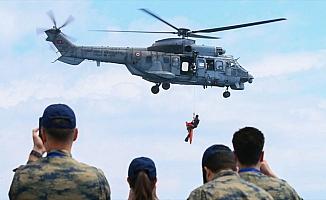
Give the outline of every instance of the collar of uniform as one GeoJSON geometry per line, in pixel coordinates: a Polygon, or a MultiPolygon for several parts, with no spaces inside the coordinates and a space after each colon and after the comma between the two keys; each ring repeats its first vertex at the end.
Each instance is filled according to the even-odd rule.
{"type": "Polygon", "coordinates": [[[51,151],[47,153],[47,157],[72,157],[71,153],[69,151],[65,150],[51,150],[51,151]]]}
{"type": "Polygon", "coordinates": [[[248,172],[257,173],[261,173],[260,170],[259,170],[255,168],[242,168],[237,172],[240,173],[244,173],[248,172]]]}
{"type": "Polygon", "coordinates": [[[231,176],[235,175],[238,176],[238,174],[234,171],[230,169],[226,169],[228,170],[222,170],[216,174],[213,178],[214,179],[225,176],[231,176]]]}

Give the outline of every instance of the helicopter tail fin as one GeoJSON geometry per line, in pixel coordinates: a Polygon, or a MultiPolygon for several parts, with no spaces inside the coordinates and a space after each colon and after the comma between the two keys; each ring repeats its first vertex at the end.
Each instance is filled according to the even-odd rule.
{"type": "Polygon", "coordinates": [[[50,29],[44,32],[49,36],[46,39],[47,41],[52,42],[59,52],[60,52],[61,55],[62,56],[57,59],[58,60],[65,63],[73,65],[77,65],[81,63],[84,59],[78,58],[75,57],[76,53],[77,46],[75,45],[67,39],[63,33],[58,29],[50,29]]]}

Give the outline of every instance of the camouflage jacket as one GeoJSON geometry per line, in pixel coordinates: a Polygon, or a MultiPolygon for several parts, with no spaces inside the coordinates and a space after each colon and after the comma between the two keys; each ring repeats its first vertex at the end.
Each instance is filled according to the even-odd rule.
{"type": "Polygon", "coordinates": [[[79,162],[73,159],[70,153],[63,151],[50,151],[48,156],[19,167],[16,171],[9,192],[9,198],[13,200],[60,200],[88,200],[92,199],[105,200],[110,200],[110,187],[102,171],[98,169],[79,162]]]}
{"type": "Polygon", "coordinates": [[[215,176],[212,180],[192,191],[187,200],[226,200],[230,199],[235,200],[274,200],[267,192],[253,184],[247,182],[241,179],[237,173],[231,170],[223,170],[218,173],[215,176]]]}
{"type": "Polygon", "coordinates": [[[281,179],[270,177],[263,174],[259,172],[252,171],[248,171],[246,172],[240,172],[239,174],[241,178],[258,186],[262,188],[266,191],[271,194],[272,197],[276,200],[289,200],[289,199],[293,200],[297,200],[301,199],[301,198],[291,186],[285,181],[281,179]]]}

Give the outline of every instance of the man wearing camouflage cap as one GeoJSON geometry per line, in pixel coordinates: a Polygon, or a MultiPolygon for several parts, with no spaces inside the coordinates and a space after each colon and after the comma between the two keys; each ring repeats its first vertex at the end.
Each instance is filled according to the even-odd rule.
{"type": "Polygon", "coordinates": [[[245,127],[234,133],[232,141],[234,149],[234,153],[238,162],[239,168],[239,173],[240,177],[249,182],[253,183],[258,186],[262,188],[272,195],[275,200],[297,200],[302,199],[293,188],[285,181],[276,177],[276,175],[272,172],[267,164],[267,162],[263,160],[264,154],[263,148],[264,144],[264,136],[262,132],[256,128],[252,127],[245,127]]]}
{"type": "Polygon", "coordinates": [[[233,153],[227,146],[221,145],[214,145],[205,150],[202,160],[203,179],[204,185],[203,185],[192,191],[187,200],[213,200],[224,199],[241,200],[245,199],[268,200],[272,200],[273,198],[267,192],[251,183],[245,181],[240,178],[236,171],[236,167],[235,158],[233,153]]]}
{"type": "Polygon", "coordinates": [[[96,168],[79,162],[73,159],[71,153],[72,143],[77,139],[78,133],[76,126],[76,120],[75,115],[72,109],[66,105],[62,104],[54,104],[47,107],[44,111],[43,115],[40,119],[40,130],[33,128],[33,140],[34,146],[29,156],[27,164],[19,167],[15,170],[15,174],[10,188],[9,195],[10,199],[20,200],[22,199],[26,200],[45,199],[51,200],[62,199],[69,199],[80,200],[93,199],[106,200],[110,199],[110,187],[102,171],[96,168]],[[41,156],[47,151],[46,157],[41,156]]]}

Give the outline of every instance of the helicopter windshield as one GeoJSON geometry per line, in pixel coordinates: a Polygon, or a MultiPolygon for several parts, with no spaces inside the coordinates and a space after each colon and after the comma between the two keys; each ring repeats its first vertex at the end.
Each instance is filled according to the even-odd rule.
{"type": "MultiPolygon", "coordinates": [[[[247,70],[246,70],[239,64],[237,60],[239,59],[235,59],[231,61],[235,64],[234,65],[238,67],[244,71],[247,72],[247,70]]],[[[232,67],[232,64],[231,65],[232,67]]]]}

